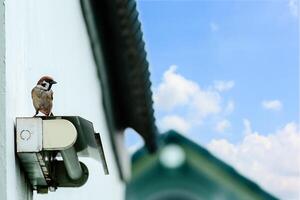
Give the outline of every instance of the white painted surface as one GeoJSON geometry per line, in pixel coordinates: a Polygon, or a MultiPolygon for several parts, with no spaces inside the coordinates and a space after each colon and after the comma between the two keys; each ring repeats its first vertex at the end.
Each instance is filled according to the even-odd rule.
{"type": "Polygon", "coordinates": [[[5,71],[6,73],[5,64],[5,7],[4,0],[0,0],[0,178],[0,199],[6,199],[6,194],[7,186],[6,182],[7,178],[6,159],[6,124],[5,119],[6,115],[5,96],[5,71]]]}
{"type": "Polygon", "coordinates": [[[42,75],[51,75],[59,83],[53,86],[54,96],[53,114],[58,115],[78,115],[93,122],[95,130],[101,134],[110,172],[109,176],[104,175],[101,164],[93,161],[88,161],[90,169],[90,176],[87,184],[80,188],[70,189],[59,188],[57,192],[44,195],[35,195],[34,199],[42,200],[47,199],[87,199],[91,200],[95,199],[120,200],[124,197],[124,185],[120,182],[110,144],[108,132],[104,116],[104,111],[101,100],[101,92],[94,62],[79,2],[74,0],[45,0],[41,1],[35,0],[20,1],[16,0],[7,0],[5,4],[6,18],[6,80],[6,130],[7,186],[7,200],[23,200],[30,199],[30,194],[24,184],[24,177],[15,158],[14,145],[14,124],[16,116],[34,116],[34,111],[30,93],[32,88],[42,75]]]}
{"type": "Polygon", "coordinates": [[[43,128],[43,123],[41,118],[17,118],[16,121],[16,139],[17,145],[16,143],[17,148],[17,152],[38,152],[42,150],[42,146],[43,140],[42,136],[43,128]]]}
{"type": "Polygon", "coordinates": [[[57,119],[53,120],[43,120],[43,149],[48,150],[54,149],[55,150],[64,150],[70,148],[76,142],[77,136],[77,131],[75,127],[70,121],[63,119],[57,119]],[[64,138],[60,137],[62,133],[63,135],[64,133],[64,138]]]}

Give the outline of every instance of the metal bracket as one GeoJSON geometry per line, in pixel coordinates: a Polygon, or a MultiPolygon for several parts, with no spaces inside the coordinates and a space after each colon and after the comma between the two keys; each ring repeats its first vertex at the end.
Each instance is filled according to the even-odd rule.
{"type": "Polygon", "coordinates": [[[36,117],[32,118],[22,117],[16,119],[16,138],[17,154],[27,174],[34,189],[41,193],[47,193],[49,188],[52,191],[59,187],[78,187],[84,184],[88,178],[88,169],[83,163],[79,161],[78,157],[90,157],[102,163],[105,174],[108,174],[108,169],[101,140],[100,135],[94,133],[94,129],[92,123],[78,116],[61,116],[57,117],[36,117]],[[62,161],[56,160],[55,156],[59,153],[62,157],[62,161]]]}

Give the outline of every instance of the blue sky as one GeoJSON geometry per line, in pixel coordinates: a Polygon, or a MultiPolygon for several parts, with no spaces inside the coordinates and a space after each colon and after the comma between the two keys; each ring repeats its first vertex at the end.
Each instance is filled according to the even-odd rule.
{"type": "MultiPolygon", "coordinates": [[[[268,133],[290,121],[297,121],[298,111],[298,60],[299,56],[298,21],[290,12],[287,1],[187,1],[139,1],[138,6],[140,13],[148,57],[151,66],[152,80],[154,87],[160,83],[163,73],[173,64],[178,66],[177,71],[185,77],[194,81],[205,87],[209,86],[215,80],[234,80],[236,86],[229,92],[224,94],[224,98],[234,99],[237,108],[231,117],[235,124],[232,131],[238,131],[243,128],[241,118],[249,118],[254,126],[263,132],[268,133]],[[280,99],[284,108],[283,112],[275,113],[261,109],[261,102],[265,99],[280,99]],[[211,24],[215,24],[217,30],[212,30],[211,24]]],[[[159,119],[161,113],[156,113],[159,119]]],[[[202,138],[205,142],[208,138],[202,138]]]]}
{"type": "MultiPolygon", "coordinates": [[[[278,185],[269,185],[270,179],[278,182],[284,181],[283,174],[289,170],[294,173],[290,178],[290,186],[295,185],[294,178],[300,178],[299,173],[296,169],[286,169],[290,160],[286,160],[286,165],[282,165],[279,171],[269,166],[263,159],[255,158],[258,154],[269,157],[271,163],[272,155],[283,156],[292,152],[299,151],[300,137],[298,126],[299,104],[299,8],[299,4],[297,0],[217,1],[150,1],[144,0],[138,2],[139,17],[141,22],[149,61],[154,94],[156,122],[162,132],[170,128],[177,128],[184,134],[201,144],[206,146],[217,155],[227,161],[250,177],[259,182],[266,188],[283,198],[290,199],[296,198],[298,192],[291,187],[283,188],[278,185]],[[250,145],[258,145],[253,148],[261,148],[259,152],[247,152],[254,157],[247,160],[242,160],[244,149],[250,145]],[[281,149],[283,144],[294,148],[278,152],[274,147],[281,149]],[[259,163],[260,171],[248,168],[254,163],[259,163]],[[269,172],[269,181],[259,179],[261,175],[269,172]],[[228,150],[228,154],[224,153],[224,149],[228,150]],[[231,149],[234,155],[230,157],[231,149]]],[[[132,145],[137,141],[131,134],[127,142],[132,145]]],[[[296,160],[294,164],[298,168],[296,160]]]]}

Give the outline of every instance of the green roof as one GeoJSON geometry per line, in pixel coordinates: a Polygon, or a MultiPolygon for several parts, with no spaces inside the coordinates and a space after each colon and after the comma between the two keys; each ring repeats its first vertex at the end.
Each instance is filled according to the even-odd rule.
{"type": "Polygon", "coordinates": [[[128,200],[136,200],[140,199],[147,200],[179,199],[186,200],[211,199],[248,200],[272,200],[276,198],[264,190],[255,183],[241,175],[233,168],[212,155],[209,151],[174,131],[163,134],[159,137],[159,151],[153,155],[149,155],[143,147],[135,153],[132,158],[132,179],[128,184],[126,194],[128,200]],[[175,168],[167,168],[161,161],[161,154],[164,150],[164,148],[171,145],[177,145],[182,149],[185,155],[185,160],[183,164],[175,168]]]}

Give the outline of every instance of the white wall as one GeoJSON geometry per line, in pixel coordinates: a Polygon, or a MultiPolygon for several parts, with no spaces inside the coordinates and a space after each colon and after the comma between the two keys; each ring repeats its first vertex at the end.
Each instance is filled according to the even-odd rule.
{"type": "Polygon", "coordinates": [[[5,114],[6,112],[5,105],[5,54],[5,9],[4,0],[0,0],[0,178],[0,199],[6,199],[6,190],[7,186],[6,182],[7,178],[6,173],[6,137],[5,114]]]}
{"type": "Polygon", "coordinates": [[[59,83],[53,86],[54,94],[54,101],[53,114],[58,115],[78,115],[93,122],[95,130],[101,134],[110,172],[110,176],[104,176],[101,164],[90,161],[90,177],[87,183],[83,187],[75,189],[67,189],[59,188],[57,192],[44,195],[34,195],[38,200],[49,199],[87,199],[91,200],[96,199],[119,200],[123,199],[124,187],[119,179],[109,140],[108,132],[104,116],[104,111],[101,100],[101,90],[96,73],[96,69],[91,50],[79,2],[74,0],[29,0],[25,1],[15,0],[6,0],[5,6],[6,50],[6,112],[7,170],[7,182],[8,186],[7,200],[26,200],[25,195],[31,196],[26,190],[23,175],[15,159],[14,144],[14,125],[15,117],[22,116],[34,116],[30,93],[32,88],[42,75],[51,75],[59,83]]]}

